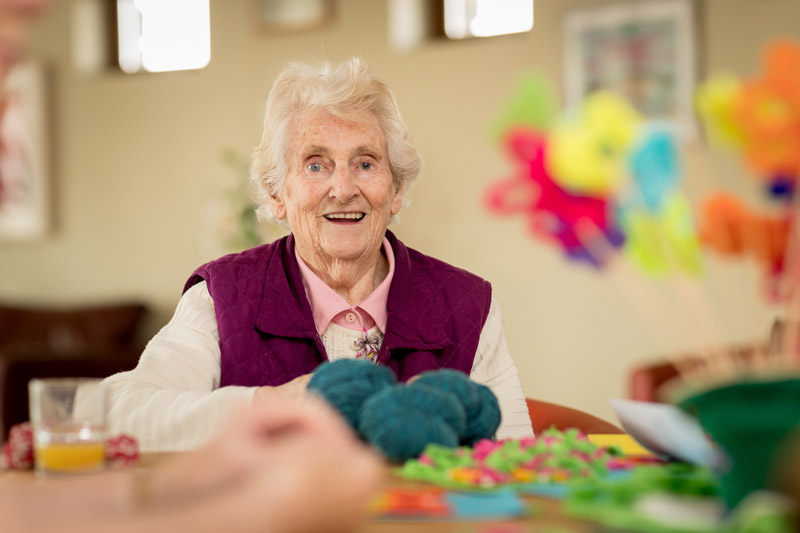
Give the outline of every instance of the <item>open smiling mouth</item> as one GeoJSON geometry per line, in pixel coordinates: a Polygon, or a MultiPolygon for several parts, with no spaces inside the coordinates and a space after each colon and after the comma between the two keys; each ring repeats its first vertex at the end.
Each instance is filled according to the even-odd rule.
{"type": "Polygon", "coordinates": [[[361,212],[355,212],[351,213],[335,213],[323,215],[327,220],[335,222],[349,223],[353,223],[358,222],[365,217],[365,213],[361,212]]]}

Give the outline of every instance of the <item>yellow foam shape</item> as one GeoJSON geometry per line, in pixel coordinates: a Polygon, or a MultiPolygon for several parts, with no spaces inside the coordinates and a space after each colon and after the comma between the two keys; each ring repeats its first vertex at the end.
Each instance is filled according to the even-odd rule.
{"type": "Polygon", "coordinates": [[[628,434],[589,434],[588,438],[593,444],[603,447],[615,446],[621,449],[625,455],[652,455],[652,453],[642,446],[628,434]]]}

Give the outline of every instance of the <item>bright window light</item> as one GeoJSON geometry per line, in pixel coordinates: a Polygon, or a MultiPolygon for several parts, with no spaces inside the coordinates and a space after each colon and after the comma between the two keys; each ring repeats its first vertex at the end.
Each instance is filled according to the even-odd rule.
{"type": "Polygon", "coordinates": [[[532,29],[534,20],[534,0],[445,0],[445,34],[452,39],[460,39],[468,37],[483,37],[506,34],[526,32],[532,29]]]}
{"type": "Polygon", "coordinates": [[[130,73],[142,71],[157,72],[197,69],[206,67],[210,60],[210,23],[209,0],[117,0],[119,63],[123,71],[130,73]]]}

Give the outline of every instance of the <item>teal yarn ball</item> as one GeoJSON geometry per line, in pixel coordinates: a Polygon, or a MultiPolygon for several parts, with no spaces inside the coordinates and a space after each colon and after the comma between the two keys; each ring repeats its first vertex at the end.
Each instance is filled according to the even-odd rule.
{"type": "Polygon", "coordinates": [[[479,412],[481,399],[475,387],[475,383],[470,380],[467,375],[462,372],[451,369],[439,369],[441,370],[428,371],[420,374],[408,385],[409,387],[426,386],[450,392],[456,395],[464,408],[467,419],[467,426],[469,423],[469,419],[473,417],[479,412]]]}
{"type": "Polygon", "coordinates": [[[480,407],[475,416],[468,420],[468,426],[461,440],[462,444],[470,446],[479,440],[486,438],[493,438],[501,422],[502,418],[498,400],[490,388],[484,385],[472,382],[480,399],[479,403],[480,407]]]}
{"type": "Polygon", "coordinates": [[[427,386],[451,392],[457,396],[464,408],[466,416],[466,424],[464,430],[459,433],[460,444],[471,445],[479,440],[493,437],[500,423],[500,413],[498,401],[495,396],[489,388],[474,382],[464,373],[453,369],[441,369],[422,373],[408,386],[412,388],[416,386],[427,386]]]}
{"type": "Polygon", "coordinates": [[[401,462],[418,456],[428,444],[435,443],[452,448],[459,444],[459,435],[466,425],[466,416],[462,405],[453,393],[424,386],[411,387],[398,384],[386,388],[369,398],[364,405],[358,429],[365,439],[382,452],[390,461],[401,462]]]}
{"type": "Polygon", "coordinates": [[[397,380],[393,371],[386,366],[378,365],[372,362],[358,359],[343,359],[332,362],[326,362],[317,367],[310,378],[307,388],[323,397],[342,414],[349,424],[357,431],[359,426],[361,411],[366,400],[385,388],[395,384],[397,380]]]}

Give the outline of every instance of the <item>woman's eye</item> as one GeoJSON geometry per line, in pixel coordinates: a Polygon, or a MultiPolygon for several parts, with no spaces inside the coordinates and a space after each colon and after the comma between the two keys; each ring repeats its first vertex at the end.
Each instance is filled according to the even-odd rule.
{"type": "Polygon", "coordinates": [[[369,170],[373,168],[373,164],[369,162],[365,161],[359,164],[359,168],[362,170],[369,170]]]}
{"type": "Polygon", "coordinates": [[[313,163],[307,166],[307,168],[312,172],[319,172],[323,169],[322,168],[321,164],[317,163],[313,163]]]}

